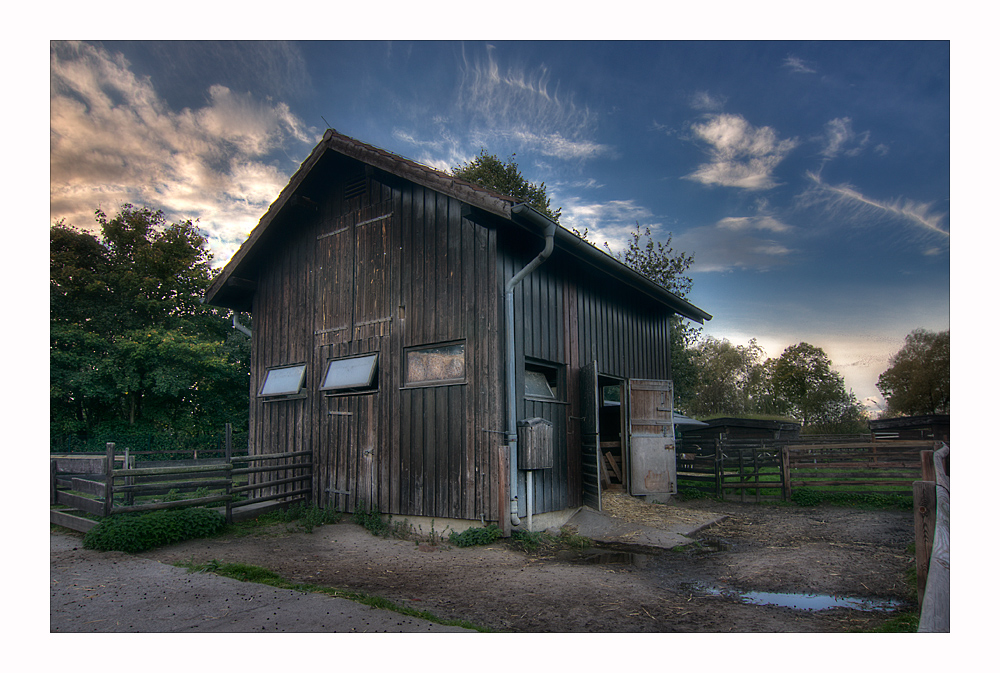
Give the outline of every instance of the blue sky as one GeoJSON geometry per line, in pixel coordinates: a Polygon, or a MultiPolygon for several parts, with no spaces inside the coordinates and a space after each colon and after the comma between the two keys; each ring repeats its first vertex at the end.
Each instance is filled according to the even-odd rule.
{"type": "Polygon", "coordinates": [[[823,348],[855,394],[874,408],[883,403],[874,383],[910,331],[950,329],[951,46],[948,42],[740,41],[461,41],[457,42],[53,42],[50,47],[50,218],[89,228],[95,207],[111,212],[125,201],[164,210],[170,219],[197,218],[220,265],[230,258],[327,127],[437,168],[448,169],[474,157],[482,146],[504,158],[513,154],[527,179],[545,183],[565,226],[588,231],[591,241],[618,249],[637,223],[695,258],[691,301],[715,316],[703,333],[744,345],[753,337],[772,356],[803,340],[823,348]]]}

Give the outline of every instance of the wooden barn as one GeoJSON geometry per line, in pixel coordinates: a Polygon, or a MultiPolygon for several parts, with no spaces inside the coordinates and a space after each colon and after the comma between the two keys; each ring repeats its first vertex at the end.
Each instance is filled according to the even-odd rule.
{"type": "Polygon", "coordinates": [[[604,454],[613,453],[621,465],[623,487],[636,496],[676,492],[668,329],[672,314],[703,323],[711,315],[656,285],[527,206],[417,163],[329,130],[205,294],[209,304],[253,313],[249,448],[254,455],[307,450],[313,454],[313,501],[348,513],[362,507],[416,522],[421,516],[460,524],[497,522],[508,534],[512,525],[539,528],[585,504],[599,508],[604,454]]]}

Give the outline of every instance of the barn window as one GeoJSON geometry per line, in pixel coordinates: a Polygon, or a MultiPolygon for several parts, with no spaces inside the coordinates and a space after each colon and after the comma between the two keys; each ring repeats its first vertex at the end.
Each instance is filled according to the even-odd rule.
{"type": "Polygon", "coordinates": [[[271,396],[292,395],[300,392],[304,384],[306,364],[277,367],[268,369],[259,392],[260,396],[271,396]]]}
{"type": "Polygon", "coordinates": [[[465,382],[465,343],[455,343],[444,345],[424,346],[408,349],[406,353],[406,385],[433,385],[465,382]]]}
{"type": "Polygon", "coordinates": [[[525,368],[525,396],[553,400],[559,399],[559,367],[535,362],[527,362],[525,368]]]}
{"type": "Polygon", "coordinates": [[[378,353],[361,356],[330,360],[320,390],[334,392],[349,392],[377,389],[377,380],[376,376],[378,360],[378,353]]]}

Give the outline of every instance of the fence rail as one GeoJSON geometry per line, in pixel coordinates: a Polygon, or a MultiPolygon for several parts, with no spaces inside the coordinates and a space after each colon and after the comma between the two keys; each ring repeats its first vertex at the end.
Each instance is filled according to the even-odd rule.
{"type": "Polygon", "coordinates": [[[114,443],[107,443],[104,456],[84,455],[55,455],[50,458],[50,522],[84,532],[98,523],[79,514],[103,517],[124,513],[143,512],[182,507],[215,505],[224,507],[227,522],[234,521],[234,510],[273,501],[290,502],[311,494],[312,466],[310,451],[233,457],[230,443],[226,445],[226,456],[221,459],[170,461],[142,467],[130,453],[118,454],[114,443]]]}
{"type": "Polygon", "coordinates": [[[811,489],[833,494],[854,494],[909,495],[912,483],[921,476],[921,451],[933,448],[934,441],[873,441],[872,437],[848,436],[820,436],[787,440],[743,440],[717,439],[714,447],[678,448],[677,467],[678,481],[682,488],[694,489],[719,498],[738,496],[742,502],[752,496],[756,501],[790,499],[796,489],[811,489]]]}

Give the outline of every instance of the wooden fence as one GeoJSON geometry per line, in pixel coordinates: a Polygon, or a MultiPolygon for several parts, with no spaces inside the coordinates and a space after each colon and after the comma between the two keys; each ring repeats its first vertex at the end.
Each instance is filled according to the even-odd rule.
{"type": "Polygon", "coordinates": [[[690,451],[682,449],[677,455],[677,468],[678,482],[685,482],[684,487],[696,489],[714,497],[723,498],[737,495],[742,503],[751,497],[756,502],[783,498],[784,489],[783,484],[784,474],[781,469],[781,449],[760,440],[727,441],[716,440],[714,448],[693,447],[690,451]]]}
{"type": "Polygon", "coordinates": [[[917,590],[920,613],[918,632],[950,632],[950,468],[949,464],[950,450],[947,444],[940,443],[935,451],[922,451],[923,480],[913,482],[914,514],[916,550],[917,590]]]}
{"type": "Polygon", "coordinates": [[[717,439],[714,447],[678,447],[677,474],[680,488],[697,490],[717,498],[738,497],[741,501],[790,499],[795,489],[812,489],[829,493],[867,493],[909,495],[912,483],[921,476],[921,451],[933,448],[934,441],[873,441],[871,437],[820,436],[790,440],[741,440],[717,439]]]}
{"type": "Polygon", "coordinates": [[[921,451],[934,448],[934,441],[893,441],[827,442],[815,444],[798,443],[783,447],[786,498],[790,498],[795,488],[810,488],[830,493],[865,493],[889,495],[909,495],[914,481],[921,477],[921,451]]]}
{"type": "Polygon", "coordinates": [[[105,456],[58,455],[50,457],[50,522],[84,532],[98,523],[95,519],[82,517],[81,513],[98,517],[192,506],[216,506],[224,509],[227,522],[231,522],[252,507],[267,502],[292,502],[311,495],[312,463],[309,451],[201,460],[167,461],[163,464],[136,467],[134,456],[116,454],[114,443],[108,443],[105,456]]]}

